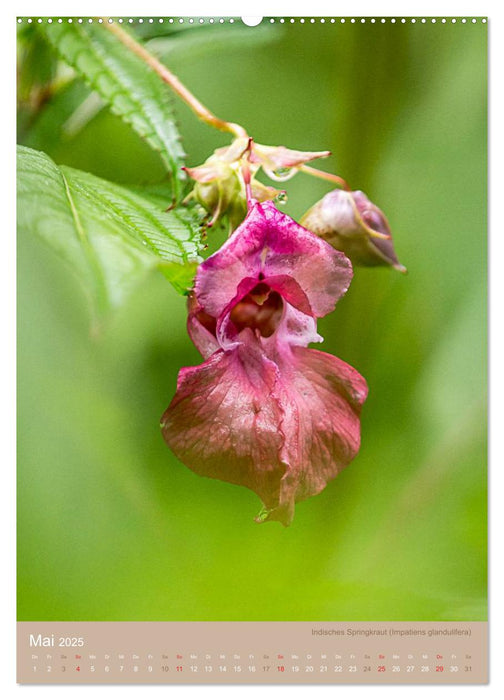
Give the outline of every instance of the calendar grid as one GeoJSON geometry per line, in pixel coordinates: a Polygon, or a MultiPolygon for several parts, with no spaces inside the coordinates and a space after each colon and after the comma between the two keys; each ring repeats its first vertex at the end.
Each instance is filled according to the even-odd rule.
{"type": "Polygon", "coordinates": [[[481,622],[112,622],[19,622],[18,627],[18,682],[23,684],[142,683],[190,684],[199,683],[414,683],[481,684],[487,682],[487,622],[481,622]]]}

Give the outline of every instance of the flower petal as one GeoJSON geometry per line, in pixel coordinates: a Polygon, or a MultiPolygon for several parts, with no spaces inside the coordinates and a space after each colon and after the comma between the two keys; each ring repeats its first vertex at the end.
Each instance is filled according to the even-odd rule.
{"type": "Polygon", "coordinates": [[[257,493],[264,502],[265,510],[261,520],[278,520],[287,526],[292,521],[295,503],[318,493],[355,457],[360,445],[360,408],[367,395],[367,387],[363,378],[347,364],[328,354],[300,347],[279,348],[277,363],[267,359],[252,332],[245,329],[249,341],[229,351],[218,350],[202,366],[180,370],[177,394],[163,416],[161,425],[164,438],[175,454],[184,464],[198,474],[245,486],[257,493]]]}
{"type": "Polygon", "coordinates": [[[285,343],[291,346],[298,346],[307,347],[309,343],[318,343],[324,340],[317,332],[317,325],[316,321],[313,317],[302,312],[289,304],[285,304],[285,309],[281,324],[279,326],[276,339],[278,343],[285,343]]]}
{"type": "Polygon", "coordinates": [[[280,168],[284,168],[299,167],[305,163],[315,159],[327,157],[331,155],[331,151],[312,152],[308,152],[289,149],[283,146],[268,146],[254,143],[252,147],[252,160],[260,162],[263,168],[268,171],[274,171],[280,168]]]}
{"type": "Polygon", "coordinates": [[[215,351],[219,349],[219,344],[216,337],[216,320],[212,317],[205,313],[199,305],[193,292],[188,296],[188,311],[187,328],[189,336],[204,359],[210,357],[215,351]]]}
{"type": "Polygon", "coordinates": [[[351,263],[344,255],[282,213],[270,202],[255,204],[242,224],[227,241],[220,250],[203,262],[198,271],[195,288],[198,301],[208,314],[219,317],[237,293],[240,282],[246,278],[252,278],[260,281],[269,277],[289,276],[293,278],[309,302],[313,315],[321,317],[333,310],[337,301],[347,290],[352,277],[351,263]]]}
{"type": "Polygon", "coordinates": [[[222,176],[222,169],[219,163],[215,162],[208,162],[192,168],[186,167],[181,168],[194,180],[201,183],[207,183],[215,181],[222,176]]]}
{"type": "MultiPolygon", "coordinates": [[[[306,347],[311,343],[323,342],[323,338],[317,332],[317,324],[312,315],[304,313],[294,306],[284,301],[283,308],[283,313],[275,332],[272,336],[258,338],[267,358],[277,356],[280,347],[284,346],[288,352],[288,346],[301,346],[306,347]]],[[[234,301],[222,315],[217,323],[216,330],[217,341],[223,349],[228,350],[235,348],[240,343],[247,342],[249,335],[241,339],[239,333],[231,319],[231,313],[234,305],[234,301]]]]}
{"type": "Polygon", "coordinates": [[[257,493],[269,509],[278,502],[280,480],[286,470],[280,459],[282,437],[278,430],[282,411],[272,395],[277,376],[277,367],[266,359],[250,333],[251,341],[245,350],[242,346],[227,352],[220,350],[200,366],[182,369],[179,374],[177,393],[163,416],[161,425],[164,438],[177,457],[188,467],[198,474],[245,486],[257,493]]]}
{"type": "Polygon", "coordinates": [[[282,460],[288,467],[282,479],[277,507],[262,515],[262,520],[279,520],[287,525],[292,519],[295,503],[317,494],[356,456],[360,446],[360,409],[367,395],[367,383],[356,370],[334,356],[312,349],[294,347],[291,360],[285,357],[279,361],[282,391],[275,390],[284,416],[280,428],[284,438],[282,460]]]}

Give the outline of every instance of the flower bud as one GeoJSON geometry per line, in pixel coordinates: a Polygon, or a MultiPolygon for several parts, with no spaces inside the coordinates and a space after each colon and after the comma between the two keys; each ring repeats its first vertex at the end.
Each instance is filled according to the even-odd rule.
{"type": "MultiPolygon", "coordinates": [[[[235,140],[230,146],[217,149],[202,165],[192,168],[185,168],[186,173],[196,182],[192,194],[196,199],[211,215],[210,226],[226,215],[233,231],[243,221],[247,212],[247,204],[245,186],[241,170],[242,166],[242,160],[250,149],[249,139],[240,139],[235,140]]],[[[253,177],[260,167],[259,163],[253,163],[248,165],[252,176],[251,181],[251,192],[254,199],[260,202],[276,199],[283,191],[263,184],[253,177]]]]}
{"type": "Polygon", "coordinates": [[[241,222],[245,216],[247,210],[245,197],[242,191],[242,186],[238,174],[228,166],[222,168],[221,173],[216,175],[213,179],[200,181],[196,182],[193,192],[196,199],[211,215],[211,225],[213,224],[223,216],[227,215],[231,222],[237,221],[237,223],[241,222]]]}
{"type": "Polygon", "coordinates": [[[243,187],[237,171],[232,165],[219,158],[217,154],[213,154],[203,165],[193,168],[185,168],[187,174],[196,181],[192,194],[195,198],[211,216],[210,226],[226,214],[232,220],[237,219],[241,221],[246,213],[246,202],[242,191],[243,187]]]}
{"type": "Polygon", "coordinates": [[[195,198],[211,215],[209,227],[226,215],[232,231],[243,221],[247,212],[247,197],[243,172],[245,166],[249,172],[252,199],[259,202],[286,198],[285,191],[265,185],[254,177],[262,167],[267,176],[279,182],[287,180],[297,173],[308,161],[330,155],[329,151],[317,152],[307,152],[291,150],[281,146],[268,146],[257,144],[250,137],[239,137],[228,146],[217,149],[202,165],[192,168],[183,168],[196,183],[190,196],[195,198]]]}
{"type": "Polygon", "coordinates": [[[406,268],[400,264],[395,252],[388,222],[382,211],[368,199],[362,191],[349,192],[337,189],[329,193],[304,214],[300,222],[303,226],[325,240],[336,249],[345,253],[355,265],[368,266],[391,266],[402,272],[406,272],[406,268]]]}

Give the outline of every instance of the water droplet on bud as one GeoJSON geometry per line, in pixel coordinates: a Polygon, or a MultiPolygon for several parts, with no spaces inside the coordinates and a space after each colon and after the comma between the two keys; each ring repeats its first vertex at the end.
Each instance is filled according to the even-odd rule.
{"type": "Polygon", "coordinates": [[[280,168],[276,168],[273,172],[274,176],[280,180],[289,179],[291,176],[293,172],[294,168],[288,167],[278,167],[280,168]]]}

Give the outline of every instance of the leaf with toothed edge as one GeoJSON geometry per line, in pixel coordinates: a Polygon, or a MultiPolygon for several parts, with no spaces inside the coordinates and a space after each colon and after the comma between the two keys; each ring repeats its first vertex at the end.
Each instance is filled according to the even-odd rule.
{"type": "Polygon", "coordinates": [[[176,124],[169,90],[163,82],[139,57],[128,51],[118,38],[101,25],[97,24],[82,26],[75,23],[53,24],[44,27],[47,38],[60,55],[103,99],[114,113],[118,115],[125,121],[159,153],[173,180],[174,197],[179,201],[182,185],[186,178],[183,168],[184,154],[176,124]]]}
{"type": "Polygon", "coordinates": [[[200,232],[196,214],[182,206],[166,211],[150,199],[126,188],[78,170],[64,166],[58,166],[44,153],[20,146],[18,150],[17,170],[18,178],[18,226],[40,237],[69,264],[82,283],[91,303],[95,324],[101,321],[108,312],[120,306],[150,269],[158,268],[182,295],[190,289],[199,259],[200,232]]]}

